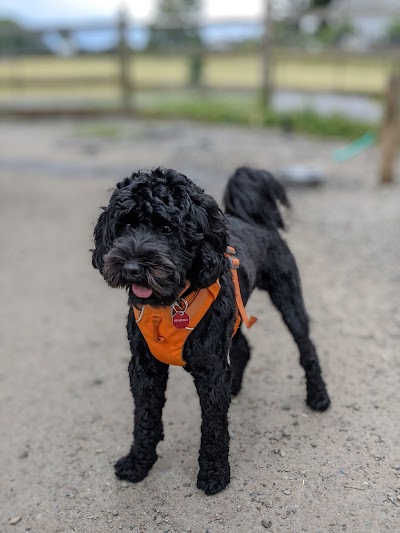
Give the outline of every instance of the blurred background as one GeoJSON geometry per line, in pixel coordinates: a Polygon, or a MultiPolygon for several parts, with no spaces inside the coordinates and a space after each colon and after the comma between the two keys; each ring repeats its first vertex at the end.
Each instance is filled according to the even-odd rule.
{"type": "Polygon", "coordinates": [[[390,80],[400,61],[400,6],[398,0],[274,0],[251,0],[234,5],[226,0],[153,0],[146,2],[93,1],[58,1],[1,0],[0,9],[0,113],[40,115],[74,114],[83,115],[122,111],[155,117],[181,117],[224,122],[273,126],[320,135],[340,136],[353,139],[369,131],[376,131],[384,116],[385,102],[390,80]]]}

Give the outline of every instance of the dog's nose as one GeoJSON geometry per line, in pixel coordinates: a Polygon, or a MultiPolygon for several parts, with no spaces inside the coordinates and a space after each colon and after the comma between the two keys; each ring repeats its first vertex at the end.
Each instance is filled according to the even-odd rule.
{"type": "Polygon", "coordinates": [[[141,276],[143,272],[143,268],[136,262],[129,262],[124,265],[123,270],[124,275],[129,278],[137,278],[141,276]]]}

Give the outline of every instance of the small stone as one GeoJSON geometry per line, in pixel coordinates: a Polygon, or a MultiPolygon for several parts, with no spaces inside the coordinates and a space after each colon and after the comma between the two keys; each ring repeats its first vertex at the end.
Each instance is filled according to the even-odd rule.
{"type": "Polygon", "coordinates": [[[280,452],[280,456],[283,457],[287,456],[286,455],[286,452],[282,450],[280,452]]]}
{"type": "Polygon", "coordinates": [[[290,490],[286,489],[285,491],[284,489],[284,494],[286,495],[290,495],[291,494],[290,490]]]}
{"type": "Polygon", "coordinates": [[[113,516],[118,516],[118,511],[114,510],[112,512],[113,516]]]}
{"type": "Polygon", "coordinates": [[[272,521],[270,520],[263,519],[261,522],[261,524],[264,528],[269,529],[272,527],[272,521]]]}
{"type": "Polygon", "coordinates": [[[279,180],[283,182],[285,185],[298,187],[302,188],[307,187],[316,187],[322,185],[326,182],[326,176],[322,170],[316,167],[298,164],[296,165],[289,165],[278,172],[279,180]]]}
{"type": "Polygon", "coordinates": [[[21,521],[22,517],[23,516],[17,516],[9,520],[9,525],[14,525],[18,524],[21,521]]]}

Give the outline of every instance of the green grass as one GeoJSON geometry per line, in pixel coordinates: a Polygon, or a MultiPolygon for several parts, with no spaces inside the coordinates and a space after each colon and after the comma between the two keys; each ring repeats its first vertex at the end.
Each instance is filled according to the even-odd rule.
{"type": "MultiPolygon", "coordinates": [[[[241,124],[247,124],[251,123],[253,115],[256,110],[254,96],[246,95],[215,94],[211,96],[200,96],[194,92],[187,94],[184,91],[179,93],[154,96],[143,95],[137,99],[138,109],[139,113],[146,115],[151,115],[156,117],[169,118],[179,117],[208,122],[219,122],[241,124]]],[[[261,124],[262,120],[257,122],[261,124]]]]}
{"type": "MultiPolygon", "coordinates": [[[[254,97],[247,95],[224,95],[209,97],[174,95],[165,96],[143,95],[138,100],[136,110],[138,115],[144,118],[167,119],[186,119],[201,122],[263,127],[280,129],[287,132],[300,133],[321,137],[332,138],[339,138],[352,141],[357,139],[368,132],[378,133],[379,124],[355,121],[340,115],[322,116],[308,109],[291,112],[280,112],[270,109],[261,110],[254,97]]],[[[129,129],[105,122],[97,121],[80,127],[76,130],[76,134],[85,136],[112,139],[129,137],[129,129]]]]}
{"type": "Polygon", "coordinates": [[[359,122],[341,115],[322,116],[309,109],[289,113],[281,113],[269,110],[264,113],[264,125],[271,127],[281,127],[287,130],[322,137],[334,137],[352,140],[356,139],[368,132],[376,132],[378,129],[378,125],[373,123],[359,122]]]}
{"type": "Polygon", "coordinates": [[[378,130],[378,124],[359,122],[340,115],[322,116],[308,109],[302,111],[286,112],[280,112],[270,109],[262,110],[253,97],[235,95],[228,97],[186,97],[164,98],[160,100],[142,102],[139,100],[138,111],[141,115],[157,118],[183,118],[206,122],[271,127],[293,132],[303,133],[315,136],[326,137],[336,137],[350,140],[354,140],[369,131],[374,132],[378,130]]]}

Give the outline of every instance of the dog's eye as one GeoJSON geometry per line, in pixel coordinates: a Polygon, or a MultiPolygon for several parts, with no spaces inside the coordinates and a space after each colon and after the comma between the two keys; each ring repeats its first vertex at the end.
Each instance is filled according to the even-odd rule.
{"type": "Polygon", "coordinates": [[[165,224],[161,226],[161,230],[163,234],[168,235],[170,235],[173,231],[172,227],[169,225],[167,224],[165,224]]]}

